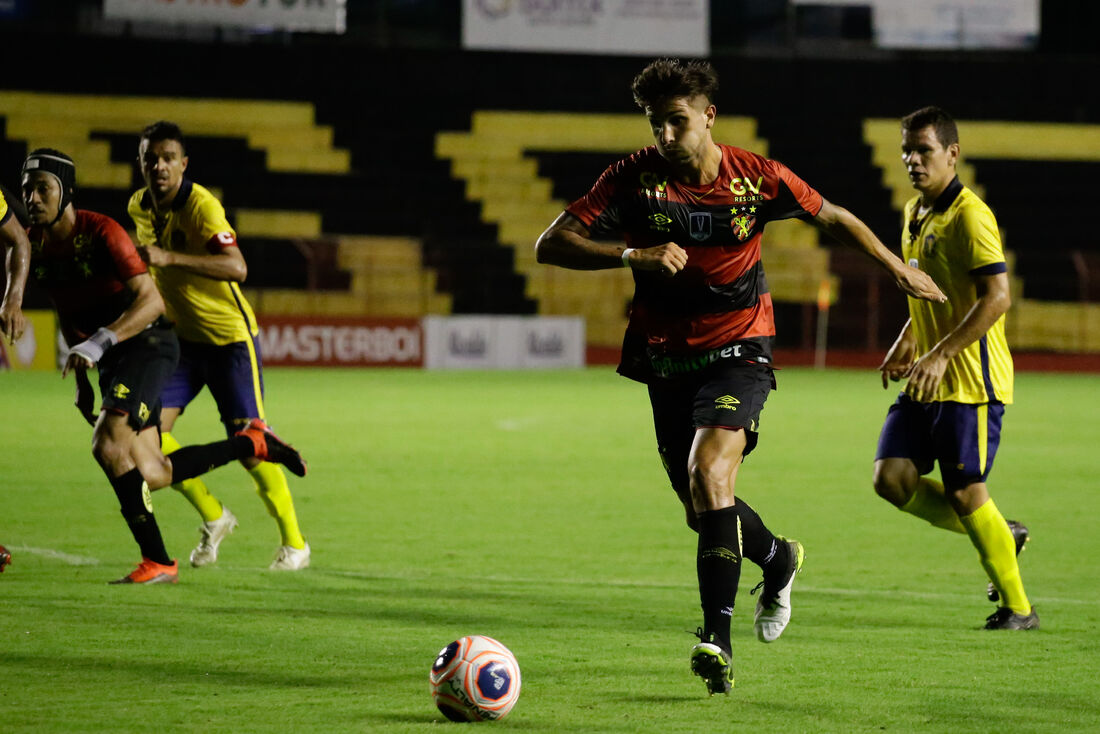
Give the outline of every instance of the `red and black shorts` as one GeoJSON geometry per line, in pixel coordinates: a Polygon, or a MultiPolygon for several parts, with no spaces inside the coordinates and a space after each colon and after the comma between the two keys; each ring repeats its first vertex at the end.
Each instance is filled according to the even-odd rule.
{"type": "Polygon", "coordinates": [[[160,425],[161,393],[166,382],[175,369],[179,356],[179,344],[177,336],[167,321],[159,320],[140,333],[109,348],[98,363],[100,390],[103,410],[129,416],[128,424],[138,432],[149,426],[160,425]]]}
{"type": "Polygon", "coordinates": [[[770,366],[752,362],[725,363],[719,362],[700,372],[670,379],[652,378],[648,384],[659,454],[674,488],[683,497],[689,490],[688,461],[697,428],[717,427],[745,430],[746,436],[744,455],[748,455],[757,445],[760,415],[770,391],[775,388],[774,372],[770,366]]]}

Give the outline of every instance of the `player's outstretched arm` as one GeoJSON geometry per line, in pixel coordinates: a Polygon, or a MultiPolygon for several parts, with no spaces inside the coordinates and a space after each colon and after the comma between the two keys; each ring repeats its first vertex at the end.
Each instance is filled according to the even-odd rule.
{"type": "Polygon", "coordinates": [[[890,273],[901,290],[911,296],[922,299],[941,303],[946,301],[946,297],[928,274],[903,262],[880,241],[860,219],[850,212],[823,199],[823,206],[813,221],[814,225],[841,243],[864,252],[890,273]]]}
{"type": "Polygon", "coordinates": [[[11,216],[0,229],[0,241],[6,251],[6,265],[7,279],[2,302],[0,302],[0,331],[12,344],[20,337],[25,329],[25,317],[22,311],[22,305],[29,268],[30,254],[30,245],[26,234],[15,217],[11,216]]]}
{"type": "Polygon", "coordinates": [[[687,263],[687,252],[676,243],[670,242],[647,248],[629,249],[620,244],[598,242],[590,239],[590,231],[579,219],[564,211],[540,236],[535,244],[536,258],[539,263],[579,270],[593,270],[619,268],[625,265],[638,270],[660,271],[670,276],[682,271],[687,263]]]}

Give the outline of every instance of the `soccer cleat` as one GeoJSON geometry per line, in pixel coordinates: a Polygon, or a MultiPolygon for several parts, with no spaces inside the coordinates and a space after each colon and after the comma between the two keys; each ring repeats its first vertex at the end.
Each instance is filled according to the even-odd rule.
{"type": "Polygon", "coordinates": [[[178,583],[178,564],[174,559],[171,565],[160,564],[143,557],[142,562],[129,574],[119,579],[107,582],[111,584],[141,584],[178,583]]]}
{"type": "Polygon", "coordinates": [[[297,549],[287,545],[281,546],[278,550],[275,558],[269,567],[272,570],[286,570],[291,571],[304,569],[310,565],[311,551],[309,544],[306,542],[304,549],[297,549]]]}
{"type": "Polygon", "coordinates": [[[800,542],[777,536],[779,540],[787,544],[789,551],[789,561],[783,575],[769,580],[767,576],[749,593],[754,594],[763,587],[755,609],[754,628],[757,638],[761,641],[767,643],[775,641],[782,634],[790,619],[791,613],[791,603],[790,596],[795,576],[802,568],[805,556],[804,548],[800,542]]]}
{"type": "Polygon", "coordinates": [[[238,525],[238,520],[228,508],[223,506],[223,512],[221,517],[215,520],[203,523],[200,527],[200,542],[190,554],[190,562],[194,568],[216,563],[219,545],[238,525]]]}
{"type": "MultiPolygon", "coordinates": [[[[1017,558],[1025,547],[1030,538],[1028,528],[1021,523],[1011,520],[1006,521],[1015,541],[1016,552],[1017,558]]],[[[998,591],[993,583],[989,582],[987,588],[987,597],[990,601],[995,603],[1000,601],[1000,596],[998,591]]]]}
{"type": "Polygon", "coordinates": [[[1007,607],[1000,607],[987,618],[984,629],[991,630],[1026,630],[1039,629],[1040,623],[1036,610],[1033,606],[1028,615],[1019,614],[1007,607]]]}
{"type": "Polygon", "coordinates": [[[249,423],[247,427],[235,434],[239,436],[246,436],[252,441],[256,457],[264,460],[282,464],[295,475],[301,477],[305,476],[307,469],[306,463],[297,450],[283,441],[260,419],[254,418],[249,423]]]}
{"type": "Polygon", "coordinates": [[[728,694],[734,685],[733,667],[731,660],[731,654],[716,643],[715,634],[704,634],[701,628],[694,633],[699,637],[700,642],[694,645],[691,651],[690,658],[692,672],[704,679],[709,695],[713,696],[716,693],[728,694]]]}

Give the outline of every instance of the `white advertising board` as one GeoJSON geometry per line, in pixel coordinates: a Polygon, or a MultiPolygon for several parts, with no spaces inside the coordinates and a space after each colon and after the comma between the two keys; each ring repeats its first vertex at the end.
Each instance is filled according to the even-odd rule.
{"type": "Polygon", "coordinates": [[[344,33],[346,26],[346,11],[345,0],[103,0],[104,17],[110,19],[175,23],[292,31],[344,33]]]}
{"type": "Polygon", "coordinates": [[[709,0],[463,0],[462,27],[463,47],[470,49],[534,51],[539,52],[656,56],[667,55],[706,57],[709,53],[709,0]]]}
{"type": "Polygon", "coordinates": [[[424,367],[430,369],[505,369],[583,367],[585,363],[585,337],[584,320],[578,317],[430,316],[423,319],[425,350],[424,367]]]}

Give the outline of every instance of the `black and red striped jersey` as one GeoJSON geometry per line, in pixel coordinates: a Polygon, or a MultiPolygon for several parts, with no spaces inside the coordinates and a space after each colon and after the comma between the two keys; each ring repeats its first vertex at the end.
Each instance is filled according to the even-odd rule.
{"type": "Polygon", "coordinates": [[[55,306],[61,331],[70,345],[87,338],[99,328],[114,322],[133,302],[134,296],[124,283],[131,278],[148,271],[127,232],[111,217],[77,208],[73,230],[64,241],[44,241],[42,232],[36,226],[27,229],[31,247],[30,275],[48,294],[55,306]]]}
{"type": "Polygon", "coordinates": [[[608,167],[588,193],[565,208],[588,227],[593,239],[620,238],[630,247],[643,248],[674,242],[686,250],[689,259],[684,270],[671,278],[656,272],[634,270],[635,290],[627,334],[643,338],[650,355],[689,356],[749,339],[764,344],[767,353],[775,331],[772,303],[761,261],[762,232],[767,222],[787,218],[816,216],[822,206],[822,196],[781,163],[733,146],[719,145],[722,155],[718,176],[711,184],[696,187],[675,181],[669,163],[651,145],[608,167]]]}

